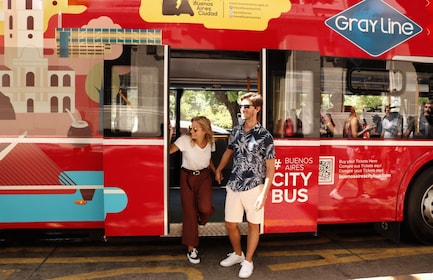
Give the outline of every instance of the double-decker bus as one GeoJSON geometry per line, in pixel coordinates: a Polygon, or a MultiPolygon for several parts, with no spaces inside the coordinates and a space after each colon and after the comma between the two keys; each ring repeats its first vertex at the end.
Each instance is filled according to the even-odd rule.
{"type": "MultiPolygon", "coordinates": [[[[168,155],[168,126],[171,121],[178,137],[188,124],[188,113],[192,111],[208,115],[214,125],[217,150],[211,157],[217,164],[226,147],[231,127],[239,123],[237,99],[243,92],[258,91],[265,98],[260,122],[273,134],[277,153],[273,184],[266,203],[261,233],[316,233],[320,224],[376,223],[381,231],[397,239],[403,229],[423,243],[433,243],[433,142],[428,131],[432,129],[430,101],[433,97],[433,8],[429,1],[377,0],[222,0],[163,0],[159,1],[75,0],[3,0],[0,23],[0,229],[102,229],[105,236],[173,236],[180,234],[181,222],[177,180],[181,164],[179,155],[168,155]],[[353,113],[359,120],[359,126],[368,128],[359,137],[347,138],[343,131],[347,120],[353,113]],[[224,122],[214,114],[216,108],[224,113],[224,122]],[[322,133],[332,125],[333,133],[322,133]]],[[[225,234],[223,213],[225,188],[215,182],[213,195],[216,213],[205,227],[199,230],[202,235],[225,234]]],[[[227,179],[230,170],[229,165],[224,171],[227,179]]]]}

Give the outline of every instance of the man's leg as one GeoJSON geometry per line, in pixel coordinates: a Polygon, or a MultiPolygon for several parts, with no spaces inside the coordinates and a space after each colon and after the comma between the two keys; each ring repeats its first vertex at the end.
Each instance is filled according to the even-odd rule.
{"type": "Polygon", "coordinates": [[[226,229],[234,252],[238,255],[240,256],[242,254],[241,241],[241,237],[239,228],[237,223],[227,222],[225,222],[226,229]]]}
{"type": "Polygon", "coordinates": [[[248,228],[247,245],[247,249],[245,258],[248,262],[252,262],[252,259],[259,242],[260,232],[260,226],[259,224],[255,224],[248,222],[248,228]]]}

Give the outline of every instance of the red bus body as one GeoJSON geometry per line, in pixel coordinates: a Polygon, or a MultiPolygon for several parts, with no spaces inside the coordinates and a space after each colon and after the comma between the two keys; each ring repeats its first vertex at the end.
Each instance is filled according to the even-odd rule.
{"type": "MultiPolygon", "coordinates": [[[[350,19],[346,12],[372,2],[372,0],[306,1],[238,1],[226,7],[218,1],[189,1],[189,10],[157,6],[171,1],[139,1],[91,0],[45,1],[41,8],[33,1],[16,0],[10,8],[5,0],[3,12],[3,31],[0,37],[2,64],[0,71],[2,79],[0,106],[4,113],[0,113],[0,229],[31,228],[56,229],[104,229],[107,236],[169,235],[168,204],[167,136],[115,138],[103,136],[102,97],[92,94],[90,89],[104,82],[92,76],[102,72],[98,66],[104,63],[104,48],[79,57],[70,49],[63,53],[62,42],[77,29],[91,33],[98,27],[106,35],[109,30],[148,31],[153,35],[146,44],[167,46],[171,49],[204,51],[211,50],[261,52],[265,49],[316,52],[321,57],[339,57],[390,61],[398,57],[412,57],[433,58],[433,6],[425,1],[374,0],[384,9],[382,32],[415,33],[374,53],[370,53],[362,44],[335,31],[326,20],[341,14],[340,29],[358,28],[368,32],[374,22],[350,19]],[[74,98],[53,98],[55,94],[64,93],[58,85],[65,85],[74,98]],[[407,25],[396,22],[388,12],[399,14],[408,20],[407,25]],[[47,102],[44,108],[33,107],[30,100],[47,102]],[[26,10],[33,16],[21,21],[26,10]],[[236,18],[240,11],[246,12],[246,18],[236,18]],[[12,118],[7,113],[11,107],[15,113],[12,118]],[[40,86],[44,78],[50,86],[40,86]],[[46,74],[42,75],[37,67],[42,67],[46,74]],[[86,198],[83,191],[91,192],[86,198]],[[24,75],[31,70],[33,75],[24,75]]],[[[400,222],[404,220],[408,190],[423,171],[430,170],[433,162],[433,140],[341,139],[321,139],[317,136],[303,139],[286,139],[275,137],[277,159],[276,172],[265,209],[263,233],[294,232],[316,232],[319,224],[378,222],[400,222]],[[340,192],[344,200],[334,199],[328,195],[342,178],[348,179],[340,192]],[[365,191],[363,198],[357,194],[360,183],[365,191]]],[[[139,41],[125,35],[124,44],[135,45],[139,41]]],[[[118,37],[115,42],[107,41],[106,45],[122,45],[118,37]]]]}

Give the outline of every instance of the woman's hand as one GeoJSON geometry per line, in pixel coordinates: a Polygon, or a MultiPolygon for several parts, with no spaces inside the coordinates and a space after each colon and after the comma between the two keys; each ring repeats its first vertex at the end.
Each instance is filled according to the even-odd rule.
{"type": "Polygon", "coordinates": [[[174,129],[172,125],[171,124],[170,122],[168,126],[169,126],[169,137],[170,143],[172,138],[172,137],[174,133],[174,129]]]}

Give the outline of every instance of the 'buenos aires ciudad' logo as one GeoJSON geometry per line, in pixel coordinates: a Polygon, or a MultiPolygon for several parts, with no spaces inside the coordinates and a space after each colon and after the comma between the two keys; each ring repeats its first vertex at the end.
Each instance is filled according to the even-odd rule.
{"type": "Polygon", "coordinates": [[[378,56],[382,54],[422,32],[422,27],[383,1],[373,0],[365,0],[331,17],[325,21],[326,25],[372,56],[378,56]]]}

